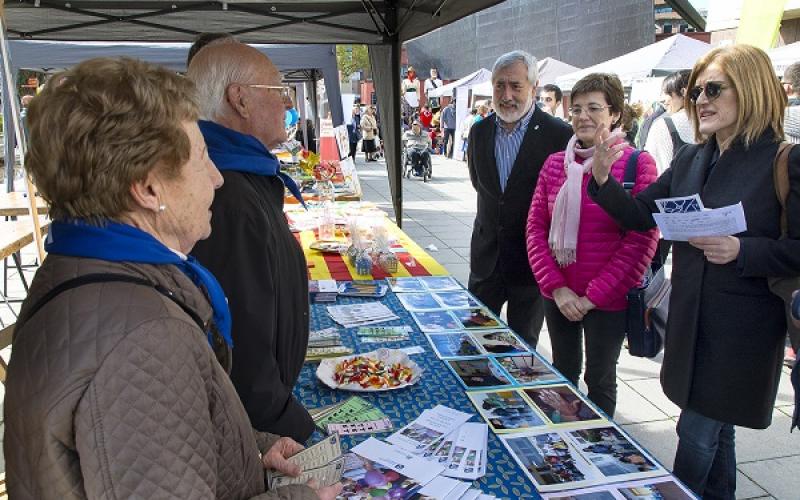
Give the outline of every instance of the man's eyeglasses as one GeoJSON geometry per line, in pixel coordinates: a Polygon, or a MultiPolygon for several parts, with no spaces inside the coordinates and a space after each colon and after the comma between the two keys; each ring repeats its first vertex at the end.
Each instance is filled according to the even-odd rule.
{"type": "Polygon", "coordinates": [[[707,100],[712,101],[719,97],[723,90],[731,87],[729,84],[717,81],[707,81],[704,86],[694,86],[689,92],[689,98],[694,104],[698,100],[701,94],[705,93],[707,100]]]}
{"type": "Polygon", "coordinates": [[[587,112],[587,114],[592,116],[596,116],[606,109],[610,109],[612,106],[589,105],[586,109],[576,106],[569,108],[570,114],[574,116],[580,116],[583,112],[587,112]]]}
{"type": "Polygon", "coordinates": [[[283,85],[278,85],[256,84],[250,84],[240,83],[237,85],[240,85],[252,88],[256,88],[274,90],[278,90],[282,97],[287,97],[291,95],[290,91],[290,87],[283,85]]]}

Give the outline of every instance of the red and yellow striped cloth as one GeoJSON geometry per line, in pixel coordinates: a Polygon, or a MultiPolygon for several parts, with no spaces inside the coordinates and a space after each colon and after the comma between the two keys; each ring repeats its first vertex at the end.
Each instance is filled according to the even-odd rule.
{"type": "Polygon", "coordinates": [[[316,241],[315,232],[310,230],[295,233],[305,253],[308,269],[309,279],[315,280],[326,279],[333,279],[339,281],[379,279],[390,277],[429,276],[440,276],[449,275],[448,271],[399,228],[387,219],[385,223],[389,233],[390,240],[394,240],[392,247],[405,249],[406,251],[396,252],[399,262],[398,271],[390,274],[378,266],[373,266],[372,275],[359,275],[347,259],[336,253],[324,253],[310,249],[310,245],[316,241]]]}

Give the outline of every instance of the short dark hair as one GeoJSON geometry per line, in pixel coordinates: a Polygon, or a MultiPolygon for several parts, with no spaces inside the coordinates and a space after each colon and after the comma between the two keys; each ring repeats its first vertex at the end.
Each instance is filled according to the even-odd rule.
{"type": "Polygon", "coordinates": [[[552,92],[556,95],[555,96],[557,102],[561,102],[563,97],[563,93],[562,91],[557,85],[553,84],[547,84],[542,88],[546,92],[552,92]]]}
{"type": "Polygon", "coordinates": [[[663,92],[670,95],[684,97],[684,90],[687,88],[691,70],[680,70],[669,75],[665,78],[662,84],[662,88],[663,92]]]}
{"type": "Polygon", "coordinates": [[[620,113],[620,118],[617,123],[612,124],[612,129],[620,125],[624,111],[625,100],[624,89],[620,80],[617,75],[609,73],[591,73],[578,81],[573,87],[571,93],[571,98],[573,102],[578,95],[594,92],[599,92],[603,93],[612,113],[620,113]]]}
{"type": "Polygon", "coordinates": [[[189,50],[187,58],[187,68],[197,53],[203,48],[212,42],[223,39],[235,39],[232,34],[221,32],[208,32],[206,33],[202,33],[197,36],[189,50]]]}
{"type": "Polygon", "coordinates": [[[800,62],[796,62],[788,66],[784,72],[782,80],[787,83],[791,84],[795,92],[800,92],[800,62]]]}

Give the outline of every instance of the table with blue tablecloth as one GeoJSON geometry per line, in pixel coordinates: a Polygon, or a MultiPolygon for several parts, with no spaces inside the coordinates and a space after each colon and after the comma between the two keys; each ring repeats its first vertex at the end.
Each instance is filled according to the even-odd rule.
{"type": "MultiPolygon", "coordinates": [[[[359,395],[382,410],[393,421],[394,429],[387,433],[373,435],[378,438],[384,438],[416,418],[425,410],[440,404],[475,415],[470,421],[483,422],[454,374],[437,356],[409,313],[393,293],[389,292],[381,301],[397,315],[399,319],[379,324],[382,326],[394,326],[407,325],[413,327],[408,341],[384,343],[359,343],[355,328],[341,330],[343,343],[359,353],[369,352],[381,347],[395,348],[421,346],[426,352],[412,355],[415,362],[425,370],[417,384],[397,390],[358,393],[329,389],[316,378],[317,363],[307,363],[303,369],[294,393],[307,408],[316,408],[342,401],[355,394],[359,395]]],[[[483,492],[501,498],[542,498],[495,434],[489,431],[486,475],[475,483],[483,492]]],[[[338,326],[330,317],[325,308],[327,304],[312,303],[311,330],[338,326]]],[[[343,444],[347,450],[371,435],[343,436],[343,444]]],[[[339,296],[336,304],[350,304],[373,300],[339,296]]]]}

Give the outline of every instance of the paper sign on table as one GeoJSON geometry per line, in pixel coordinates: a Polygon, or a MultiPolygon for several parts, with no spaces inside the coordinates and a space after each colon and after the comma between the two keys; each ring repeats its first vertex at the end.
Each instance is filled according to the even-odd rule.
{"type": "Polygon", "coordinates": [[[456,429],[472,417],[472,415],[438,404],[435,408],[426,410],[415,420],[387,438],[387,441],[416,454],[420,454],[428,447],[456,429]]]}

